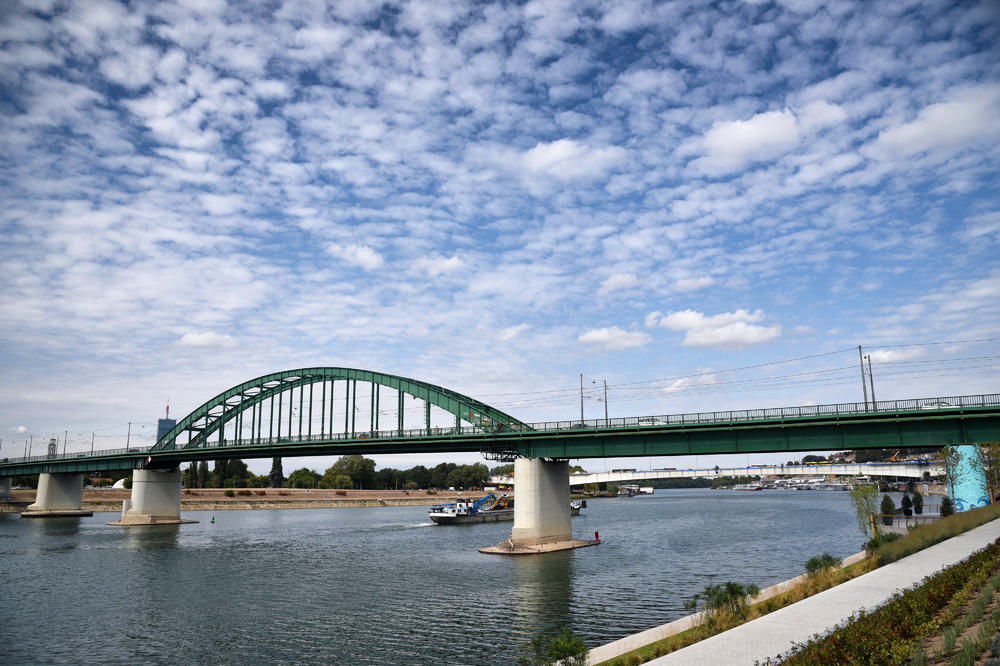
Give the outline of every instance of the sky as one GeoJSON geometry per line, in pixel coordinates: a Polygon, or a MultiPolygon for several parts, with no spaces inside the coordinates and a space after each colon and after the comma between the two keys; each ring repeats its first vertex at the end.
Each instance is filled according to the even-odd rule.
{"type": "MultiPolygon", "coordinates": [[[[151,444],[166,406],[179,418],[233,385],[270,372],[313,366],[354,367],[419,378],[478,398],[526,421],[579,418],[581,373],[586,418],[627,416],[862,401],[857,345],[870,357],[878,400],[998,392],[1000,359],[1000,4],[993,2],[685,2],[554,0],[523,2],[384,2],[292,0],[245,4],[206,0],[140,2],[23,0],[3,3],[0,19],[0,456],[17,455],[56,435],[72,450],[151,444]]],[[[379,466],[477,462],[468,455],[376,456],[379,466]]],[[[587,468],[659,466],[667,460],[583,461],[587,468]]],[[[305,465],[323,471],[333,459],[285,460],[285,471],[305,465]]],[[[669,466],[706,463],[672,458],[669,466]]]]}

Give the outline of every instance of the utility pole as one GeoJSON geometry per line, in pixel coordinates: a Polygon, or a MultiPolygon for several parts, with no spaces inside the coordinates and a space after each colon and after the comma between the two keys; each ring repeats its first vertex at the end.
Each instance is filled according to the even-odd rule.
{"type": "Polygon", "coordinates": [[[872,406],[873,410],[877,410],[875,396],[871,364],[871,359],[870,355],[867,355],[868,369],[868,375],[871,391],[871,398],[872,406]]]}
{"type": "Polygon", "coordinates": [[[131,422],[128,423],[127,440],[127,444],[126,449],[129,450],[130,448],[130,438],[131,422]]]}
{"type": "Polygon", "coordinates": [[[94,447],[94,442],[95,434],[96,433],[92,432],[91,455],[93,455],[94,447]]]}
{"type": "Polygon", "coordinates": [[[580,403],[581,415],[580,417],[581,425],[583,425],[584,419],[584,408],[583,385],[583,377],[581,372],[580,377],[580,403]]]}
{"type": "Polygon", "coordinates": [[[864,399],[865,407],[865,411],[868,411],[868,398],[865,377],[865,372],[864,361],[862,353],[862,348],[860,344],[858,347],[859,356],[859,360],[861,368],[861,372],[862,384],[864,399]]]}
{"type": "Polygon", "coordinates": [[[64,431],[64,442],[63,455],[65,456],[67,449],[68,435],[68,431],[64,431]]]}

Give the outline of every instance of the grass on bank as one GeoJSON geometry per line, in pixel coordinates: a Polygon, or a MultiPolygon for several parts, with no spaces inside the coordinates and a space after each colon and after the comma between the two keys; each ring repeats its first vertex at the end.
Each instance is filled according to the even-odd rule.
{"type": "Polygon", "coordinates": [[[603,662],[599,666],[635,666],[690,645],[804,599],[923,549],[1000,517],[1000,503],[949,516],[915,528],[901,538],[878,547],[870,556],[859,562],[841,569],[821,569],[793,588],[776,596],[752,605],[745,618],[719,614],[713,620],[603,662]]]}

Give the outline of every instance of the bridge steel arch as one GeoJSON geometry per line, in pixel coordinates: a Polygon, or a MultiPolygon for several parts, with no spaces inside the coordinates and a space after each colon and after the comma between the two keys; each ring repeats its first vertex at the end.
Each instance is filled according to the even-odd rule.
{"type": "MultiPolygon", "coordinates": [[[[428,418],[430,406],[434,405],[454,415],[457,423],[464,420],[486,432],[530,431],[531,427],[512,416],[471,397],[446,388],[410,378],[368,370],[338,367],[316,367],[283,371],[260,376],[233,387],[213,397],[187,415],[159,439],[149,452],[189,449],[211,446],[210,441],[215,434],[222,442],[226,425],[234,422],[239,433],[245,413],[250,412],[269,399],[280,398],[288,393],[290,401],[293,389],[300,389],[300,405],[304,388],[323,382],[343,381],[353,383],[360,381],[397,390],[401,402],[403,394],[425,401],[428,418]],[[187,440],[179,441],[186,433],[187,440]]],[[[398,429],[402,435],[402,419],[400,411],[398,429]]],[[[373,409],[378,406],[373,392],[373,409]]],[[[332,426],[332,390],[331,386],[331,422],[332,426]]],[[[302,412],[299,417],[301,435],[302,412]]],[[[239,446],[239,434],[235,445],[239,446]]],[[[425,426],[430,429],[429,419],[425,426]]]]}

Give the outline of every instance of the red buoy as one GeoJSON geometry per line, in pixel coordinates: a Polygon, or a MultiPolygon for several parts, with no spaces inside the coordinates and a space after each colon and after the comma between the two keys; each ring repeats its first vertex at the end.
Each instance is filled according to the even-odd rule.
{"type": "Polygon", "coordinates": [[[600,543],[599,532],[595,531],[595,540],[600,543]]]}

